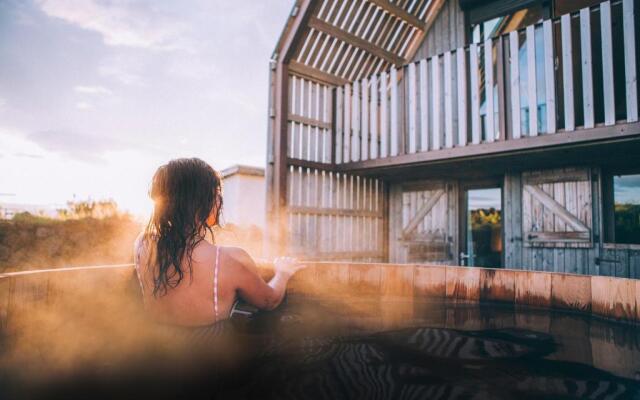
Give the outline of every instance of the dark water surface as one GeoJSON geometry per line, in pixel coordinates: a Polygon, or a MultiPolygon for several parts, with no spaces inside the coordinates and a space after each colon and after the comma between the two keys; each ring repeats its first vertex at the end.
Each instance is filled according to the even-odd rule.
{"type": "Polygon", "coordinates": [[[97,372],[85,371],[43,386],[41,390],[16,392],[51,398],[201,398],[262,399],[554,399],[607,399],[640,398],[640,330],[638,326],[554,311],[516,308],[494,304],[474,304],[428,303],[386,300],[316,300],[290,297],[286,304],[275,312],[259,314],[250,319],[232,321],[225,332],[235,338],[242,355],[234,362],[198,359],[174,364],[149,357],[131,363],[128,369],[120,367],[97,372]],[[158,368],[148,368],[151,362],[158,368]]]}

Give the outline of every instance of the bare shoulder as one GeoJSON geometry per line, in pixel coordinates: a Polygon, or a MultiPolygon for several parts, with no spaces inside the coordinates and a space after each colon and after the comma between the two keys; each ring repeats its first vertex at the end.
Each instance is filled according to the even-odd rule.
{"type": "Polygon", "coordinates": [[[216,247],[208,242],[203,240],[195,245],[192,251],[191,255],[193,260],[199,263],[204,263],[208,264],[215,261],[216,251],[216,247]]]}
{"type": "Polygon", "coordinates": [[[239,247],[231,246],[220,246],[221,254],[223,254],[224,258],[232,262],[243,264],[251,263],[252,259],[250,255],[243,249],[239,247]]]}
{"type": "Polygon", "coordinates": [[[241,266],[252,263],[252,259],[246,251],[238,247],[226,246],[216,246],[203,240],[194,247],[192,255],[193,259],[201,262],[215,261],[216,254],[219,249],[221,261],[224,265],[241,266]]]}

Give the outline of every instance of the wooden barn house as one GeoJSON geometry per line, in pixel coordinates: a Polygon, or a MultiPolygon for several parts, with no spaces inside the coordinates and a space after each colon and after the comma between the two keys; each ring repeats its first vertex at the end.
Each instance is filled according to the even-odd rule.
{"type": "Polygon", "coordinates": [[[274,252],[287,252],[305,259],[406,263],[429,263],[523,269],[640,278],[640,129],[638,101],[639,3],[634,0],[502,0],[297,0],[271,59],[267,173],[267,203],[269,242],[274,252]]]}

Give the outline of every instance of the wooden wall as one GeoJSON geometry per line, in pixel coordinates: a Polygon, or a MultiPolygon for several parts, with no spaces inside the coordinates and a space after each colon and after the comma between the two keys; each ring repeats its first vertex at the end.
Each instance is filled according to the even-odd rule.
{"type": "Polygon", "coordinates": [[[569,169],[571,168],[506,174],[504,179],[505,263],[506,268],[599,275],[600,271],[596,264],[600,252],[601,220],[599,188],[599,171],[595,168],[569,169]],[[537,188],[569,214],[575,216],[587,226],[586,238],[579,227],[571,228],[559,214],[554,212],[537,199],[528,188],[537,188]]]}
{"type": "Polygon", "coordinates": [[[421,59],[427,58],[465,46],[465,30],[464,15],[460,7],[458,0],[447,0],[440,11],[426,35],[424,40],[415,55],[412,61],[417,61],[421,59]]]}
{"type": "MultiPolygon", "coordinates": [[[[601,196],[601,175],[599,166],[505,172],[502,186],[503,192],[503,263],[505,268],[527,270],[633,278],[640,278],[640,246],[608,244],[603,241],[603,228],[601,196]]],[[[391,184],[389,192],[389,262],[458,264],[460,233],[459,189],[462,182],[455,180],[436,180],[391,184]],[[420,212],[439,189],[445,193],[423,216],[420,212]],[[415,215],[422,219],[409,238],[404,231],[415,215]],[[445,247],[441,246],[443,237],[447,238],[445,247]],[[441,254],[445,248],[449,255],[441,254]]]]}
{"type": "Polygon", "coordinates": [[[291,158],[322,163],[331,163],[332,135],[332,89],[328,86],[306,79],[291,75],[289,79],[288,112],[288,125],[287,156],[291,158]]]}
{"type": "MultiPolygon", "coordinates": [[[[504,203],[505,221],[504,225],[505,255],[505,266],[509,268],[633,278],[640,278],[640,248],[627,245],[617,245],[604,243],[602,231],[601,177],[599,167],[586,168],[590,176],[587,187],[578,177],[564,180],[557,170],[547,170],[546,174],[557,177],[555,184],[543,183],[545,192],[550,193],[559,204],[566,206],[567,210],[574,211],[591,230],[590,239],[573,241],[560,238],[556,241],[542,242],[528,242],[523,223],[531,218],[524,215],[527,204],[527,197],[532,198],[522,187],[527,178],[527,173],[509,173],[504,176],[504,203]]],[[[547,210],[538,206],[535,219],[541,220],[544,228],[544,219],[554,218],[554,227],[547,226],[548,230],[557,230],[560,221],[547,210]]],[[[570,176],[570,171],[564,176],[570,176]]]]}
{"type": "Polygon", "coordinates": [[[382,181],[350,174],[336,173],[314,169],[290,166],[287,180],[287,214],[288,236],[287,240],[290,253],[303,259],[332,260],[383,261],[386,260],[384,231],[385,199],[385,187],[382,181]]]}

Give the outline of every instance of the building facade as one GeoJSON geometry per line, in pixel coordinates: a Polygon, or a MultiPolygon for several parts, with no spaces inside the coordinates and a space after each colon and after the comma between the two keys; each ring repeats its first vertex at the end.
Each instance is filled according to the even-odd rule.
{"type": "Polygon", "coordinates": [[[271,61],[270,120],[268,136],[267,207],[274,249],[310,258],[499,267],[640,278],[640,125],[638,118],[639,28],[637,4],[633,0],[607,1],[582,0],[569,2],[541,0],[479,1],[475,0],[360,1],[297,1],[271,61]]]}
{"type": "Polygon", "coordinates": [[[264,231],[265,225],[265,195],[266,189],[264,175],[264,169],[260,168],[241,165],[235,165],[221,171],[223,182],[224,199],[223,214],[223,219],[225,223],[230,223],[242,227],[249,227],[253,225],[264,231]]]}

